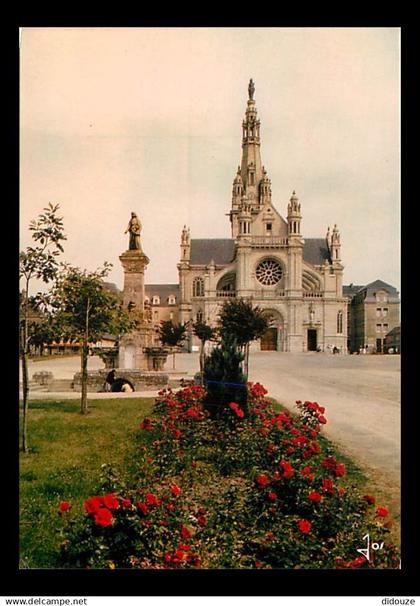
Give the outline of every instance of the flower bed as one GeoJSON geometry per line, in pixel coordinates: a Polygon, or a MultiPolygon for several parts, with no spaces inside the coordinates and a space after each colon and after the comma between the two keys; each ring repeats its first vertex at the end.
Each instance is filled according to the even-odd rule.
{"type": "Polygon", "coordinates": [[[141,422],[137,468],[130,486],[124,485],[109,470],[102,484],[101,495],[88,498],[84,505],[84,514],[73,511],[69,502],[62,502],[59,509],[65,534],[61,557],[63,566],[97,568],[361,568],[395,568],[399,566],[398,550],[387,539],[391,523],[386,506],[376,503],[373,496],[360,494],[356,488],[345,484],[346,466],[336,459],[327,443],[320,439],[321,428],[327,422],[324,408],[313,402],[297,402],[298,415],[276,411],[266,397],[267,391],[258,383],[248,385],[248,414],[235,402],[230,403],[217,418],[212,418],[203,406],[205,391],[201,385],[190,385],[176,392],[164,389],[156,401],[153,417],[141,422]],[[366,533],[375,547],[367,552],[369,559],[358,549],[366,547],[366,533]]]}

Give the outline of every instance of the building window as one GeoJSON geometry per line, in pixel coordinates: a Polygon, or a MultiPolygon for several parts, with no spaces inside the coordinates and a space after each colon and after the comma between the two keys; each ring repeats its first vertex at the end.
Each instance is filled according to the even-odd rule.
{"type": "Polygon", "coordinates": [[[175,296],[171,295],[168,298],[168,304],[171,305],[175,305],[176,301],[175,296]]]}
{"type": "Polygon", "coordinates": [[[174,316],[173,312],[170,312],[170,316],[169,314],[170,320],[173,320],[173,316],[174,316]]]}
{"type": "Polygon", "coordinates": [[[387,317],[388,315],[388,308],[383,308],[383,317],[387,317]]]}
{"type": "Polygon", "coordinates": [[[380,324],[376,324],[376,332],[381,332],[382,325],[380,324]]]}
{"type": "Polygon", "coordinates": [[[196,321],[199,322],[203,322],[203,313],[201,309],[200,308],[197,312],[196,317],[196,321]]]}
{"type": "Polygon", "coordinates": [[[388,326],[390,326],[386,323],[384,323],[383,326],[383,330],[386,332],[388,332],[388,326]]]}
{"type": "Polygon", "coordinates": [[[203,297],[204,295],[204,282],[203,278],[199,277],[194,279],[193,284],[193,296],[196,297],[203,297]]]}
{"type": "Polygon", "coordinates": [[[343,332],[343,312],[340,310],[337,315],[337,332],[338,334],[342,334],[343,332]]]}
{"type": "Polygon", "coordinates": [[[376,293],[375,292],[376,299],[378,302],[382,302],[387,303],[388,301],[388,296],[386,292],[384,291],[380,291],[376,293]]]}
{"type": "Polygon", "coordinates": [[[271,232],[272,230],[272,223],[267,223],[266,226],[266,230],[267,232],[271,232]]]}
{"type": "Polygon", "coordinates": [[[376,317],[379,317],[377,318],[381,317],[381,315],[382,309],[380,308],[376,308],[376,317]]]}
{"type": "Polygon", "coordinates": [[[159,305],[160,303],[160,297],[156,295],[154,297],[153,295],[152,304],[155,305],[159,305]]]}
{"type": "Polygon", "coordinates": [[[259,263],[256,269],[256,276],[258,281],[263,285],[268,286],[276,284],[279,282],[283,274],[282,269],[280,265],[276,260],[272,259],[266,259],[259,263]]]}

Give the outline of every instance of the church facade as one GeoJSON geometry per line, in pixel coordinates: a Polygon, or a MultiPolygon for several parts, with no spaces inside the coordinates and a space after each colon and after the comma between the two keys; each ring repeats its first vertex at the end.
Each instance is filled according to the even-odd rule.
{"type": "MultiPolygon", "coordinates": [[[[243,298],[262,308],[268,319],[270,328],[255,347],[286,352],[327,351],[335,347],[342,352],[347,351],[347,299],[343,294],[343,266],[341,258],[340,234],[336,226],[322,238],[305,238],[301,230],[302,206],[294,190],[288,203],[286,217],[282,216],[273,203],[271,182],[261,159],[260,123],[254,98],[255,88],[251,79],[249,86],[246,111],[242,126],[242,160],[233,181],[230,214],[231,239],[194,239],[185,225],[181,235],[180,258],[178,265],[179,279],[178,306],[180,323],[202,320],[212,325],[217,324],[218,314],[224,302],[232,298],[243,298]]],[[[189,349],[197,345],[190,334],[189,349]]]]}

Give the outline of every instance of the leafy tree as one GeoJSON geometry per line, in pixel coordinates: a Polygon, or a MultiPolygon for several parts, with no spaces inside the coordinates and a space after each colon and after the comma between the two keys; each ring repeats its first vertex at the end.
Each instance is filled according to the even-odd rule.
{"type": "Polygon", "coordinates": [[[199,358],[200,364],[200,373],[202,377],[204,368],[205,355],[204,351],[206,342],[214,339],[216,334],[216,330],[210,326],[203,322],[198,321],[193,324],[193,331],[195,335],[199,338],[200,342],[200,354],[199,358]]]}
{"type": "Polygon", "coordinates": [[[56,329],[64,337],[75,339],[81,343],[81,381],[82,385],[81,398],[81,414],[87,414],[87,363],[89,351],[89,343],[93,343],[99,340],[105,332],[121,335],[136,327],[137,322],[130,317],[115,294],[104,288],[103,278],[108,274],[112,265],[104,262],[104,267],[93,272],[66,265],[61,276],[51,294],[50,304],[54,318],[56,329]]]}
{"type": "Polygon", "coordinates": [[[184,341],[186,337],[186,326],[178,324],[179,325],[173,324],[171,320],[161,321],[159,329],[159,337],[162,345],[166,345],[172,348],[173,358],[173,369],[175,369],[175,355],[176,351],[175,348],[181,346],[184,341]]]}
{"type": "Polygon", "coordinates": [[[59,206],[50,203],[43,210],[36,220],[32,220],[29,226],[33,240],[38,244],[34,246],[28,246],[25,251],[21,251],[19,257],[19,278],[24,282],[23,292],[20,298],[20,352],[22,368],[23,408],[22,439],[22,451],[28,452],[28,438],[27,433],[29,383],[27,362],[30,346],[30,330],[29,326],[30,306],[29,288],[33,279],[40,279],[45,283],[49,283],[57,277],[59,266],[57,257],[63,250],[61,242],[66,240],[62,219],[57,215],[59,206]]]}
{"type": "Polygon", "coordinates": [[[38,351],[42,357],[45,345],[51,343],[56,337],[53,326],[49,317],[44,317],[38,322],[31,322],[29,325],[29,346],[33,348],[38,351]]]}
{"type": "Polygon", "coordinates": [[[242,299],[232,300],[225,302],[219,315],[220,333],[222,337],[230,336],[234,337],[238,346],[244,351],[244,369],[246,376],[248,376],[249,366],[249,346],[251,342],[262,336],[268,327],[268,321],[263,314],[263,310],[258,306],[253,307],[251,302],[242,299]]]}
{"type": "Polygon", "coordinates": [[[204,368],[204,382],[207,388],[207,393],[205,401],[205,405],[211,414],[216,417],[220,416],[228,404],[232,402],[239,404],[247,416],[248,413],[246,376],[242,372],[241,365],[245,355],[238,349],[236,340],[230,335],[226,335],[221,341],[219,346],[213,349],[210,355],[205,359],[204,368]]]}

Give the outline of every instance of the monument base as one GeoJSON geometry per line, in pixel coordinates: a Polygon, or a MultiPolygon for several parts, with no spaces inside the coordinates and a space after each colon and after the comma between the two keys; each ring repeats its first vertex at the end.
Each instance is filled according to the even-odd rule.
{"type": "Polygon", "coordinates": [[[149,324],[142,324],[138,330],[130,332],[122,337],[119,344],[119,368],[124,369],[133,369],[146,371],[149,370],[148,357],[144,351],[144,349],[150,347],[153,339],[154,331],[153,327],[149,324]]]}

